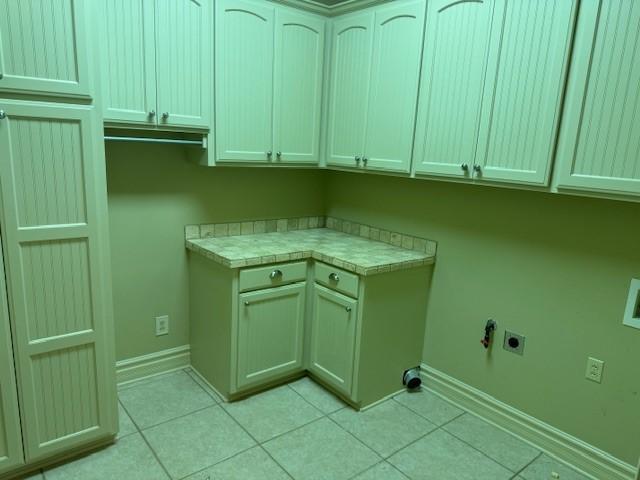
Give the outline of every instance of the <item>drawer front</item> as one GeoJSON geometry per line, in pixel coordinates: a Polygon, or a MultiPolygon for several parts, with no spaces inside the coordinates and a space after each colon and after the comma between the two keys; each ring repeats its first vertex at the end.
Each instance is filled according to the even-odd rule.
{"type": "Polygon", "coordinates": [[[239,287],[240,291],[244,291],[279,286],[295,282],[306,280],[307,272],[307,262],[297,262],[295,263],[271,265],[241,270],[239,280],[239,287]]]}
{"type": "Polygon", "coordinates": [[[326,264],[317,262],[315,265],[315,281],[333,290],[338,291],[354,298],[357,298],[358,294],[358,285],[359,279],[358,275],[340,269],[326,264]]]}

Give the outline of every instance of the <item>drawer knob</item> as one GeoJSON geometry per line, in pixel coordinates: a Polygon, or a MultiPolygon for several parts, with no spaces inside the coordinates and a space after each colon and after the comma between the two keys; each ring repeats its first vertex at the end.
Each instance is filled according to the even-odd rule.
{"type": "Polygon", "coordinates": [[[273,271],[269,274],[270,279],[274,280],[283,276],[283,272],[281,270],[277,269],[273,271]]]}
{"type": "Polygon", "coordinates": [[[250,302],[249,301],[245,301],[244,304],[245,306],[249,306],[250,304],[250,302]]]}
{"type": "Polygon", "coordinates": [[[352,310],[352,308],[350,307],[345,307],[345,309],[349,314],[352,310]]]}
{"type": "Polygon", "coordinates": [[[339,282],[340,279],[338,274],[334,272],[329,275],[329,280],[336,282],[339,282]]]}

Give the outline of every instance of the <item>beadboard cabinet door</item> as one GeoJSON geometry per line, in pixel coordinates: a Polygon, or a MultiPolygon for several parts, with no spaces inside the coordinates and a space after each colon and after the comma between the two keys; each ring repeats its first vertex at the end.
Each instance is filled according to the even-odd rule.
{"type": "Polygon", "coordinates": [[[216,145],[218,161],[249,162],[265,162],[271,160],[273,133],[272,113],[273,109],[274,6],[268,2],[247,0],[219,0],[215,2],[216,10],[215,48],[216,52],[215,96],[216,100],[216,145]]]}
{"type": "Polygon", "coordinates": [[[270,381],[302,369],[303,355],[303,340],[306,282],[296,284],[239,294],[238,342],[237,385],[239,389],[270,381]]]}
{"type": "Polygon", "coordinates": [[[313,310],[311,326],[310,371],[342,393],[350,396],[353,380],[357,308],[357,300],[345,296],[316,284],[314,288],[313,310]]]}
{"type": "Polygon", "coordinates": [[[640,3],[634,0],[583,0],[581,4],[581,10],[576,29],[575,42],[557,158],[557,186],[563,189],[590,191],[601,193],[640,195],[640,72],[640,3]]]}
{"type": "Polygon", "coordinates": [[[279,163],[319,163],[319,147],[325,31],[325,20],[321,17],[290,9],[277,8],[275,19],[275,58],[274,66],[273,121],[275,161],[279,163]]]}
{"type": "Polygon", "coordinates": [[[478,149],[473,172],[475,179],[546,186],[549,180],[559,125],[562,97],[565,85],[573,33],[578,6],[578,0],[542,0],[533,2],[514,1],[506,3],[503,15],[493,23],[502,24],[501,39],[492,46],[488,65],[495,65],[493,57],[498,56],[497,68],[493,71],[488,71],[478,139],[478,149]]]}
{"type": "Polygon", "coordinates": [[[209,127],[211,82],[212,30],[212,1],[176,0],[157,0],[156,5],[156,52],[158,125],[163,126],[188,127],[200,127],[205,128],[209,127]]]}
{"type": "Polygon", "coordinates": [[[95,4],[101,27],[100,36],[105,40],[102,44],[102,71],[103,111],[105,121],[153,125],[156,125],[156,77],[155,44],[155,0],[131,0],[124,2],[120,0],[104,0],[95,4]]]}
{"type": "Polygon", "coordinates": [[[7,116],[0,121],[0,180],[2,208],[2,228],[18,384],[21,392],[20,403],[25,457],[30,462],[114,435],[117,430],[117,414],[107,217],[104,154],[101,140],[102,130],[97,112],[89,106],[1,100],[0,107],[7,116]]]}
{"type": "Polygon", "coordinates": [[[85,0],[0,0],[0,92],[17,92],[21,93],[86,97],[90,96],[89,75],[86,32],[87,16],[85,0]]]}
{"type": "Polygon", "coordinates": [[[365,167],[380,170],[399,172],[410,172],[414,134],[424,27],[425,5],[424,0],[394,2],[376,9],[371,80],[371,88],[368,103],[367,123],[363,161],[365,167]]]}
{"type": "Polygon", "coordinates": [[[15,375],[12,342],[6,293],[5,274],[2,257],[0,254],[0,475],[24,463],[22,447],[22,440],[15,375]]]}
{"type": "Polygon", "coordinates": [[[367,110],[370,89],[371,67],[371,58],[373,46],[374,14],[368,11],[361,13],[353,14],[334,20],[332,38],[332,59],[327,142],[327,164],[332,165],[354,167],[359,166],[364,151],[367,110]]]}
{"type": "Polygon", "coordinates": [[[470,173],[475,160],[479,124],[482,111],[482,98],[486,72],[496,68],[486,62],[492,38],[499,30],[499,25],[494,25],[494,10],[501,7],[503,1],[487,0],[432,0],[428,2],[419,110],[416,132],[414,161],[416,173],[470,178],[470,173]]]}

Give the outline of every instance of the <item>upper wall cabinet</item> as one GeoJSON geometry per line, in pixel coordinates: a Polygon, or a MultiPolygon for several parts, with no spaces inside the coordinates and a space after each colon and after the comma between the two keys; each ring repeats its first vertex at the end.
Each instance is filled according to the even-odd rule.
{"type": "Polygon", "coordinates": [[[573,61],[568,85],[563,124],[561,130],[557,162],[557,183],[560,188],[584,190],[602,193],[619,193],[640,195],[640,73],[640,3],[634,0],[583,0],[576,33],[573,61]]]}
{"type": "Polygon", "coordinates": [[[423,78],[418,125],[416,130],[415,169],[417,173],[539,185],[548,184],[577,6],[577,1],[545,0],[534,2],[506,2],[502,0],[466,1],[436,0],[429,3],[423,65],[423,78]]]}
{"type": "Polygon", "coordinates": [[[102,20],[103,75],[104,117],[106,122],[117,124],[133,124],[166,127],[209,128],[211,77],[212,27],[210,2],[196,2],[192,0],[133,0],[125,2],[117,0],[105,0],[100,2],[98,15],[102,20]]]}
{"type": "Polygon", "coordinates": [[[0,92],[88,97],[90,94],[86,31],[86,5],[84,0],[0,0],[0,72],[0,92]]]}
{"type": "Polygon", "coordinates": [[[317,163],[319,158],[320,111],[321,103],[325,20],[321,17],[268,3],[248,0],[224,0],[216,2],[216,135],[217,161],[225,162],[317,163]]]}
{"type": "Polygon", "coordinates": [[[411,159],[420,69],[421,47],[424,28],[425,0],[397,1],[371,10],[335,19],[333,26],[333,58],[329,110],[327,160],[329,165],[360,167],[399,172],[409,172],[411,159]]]}

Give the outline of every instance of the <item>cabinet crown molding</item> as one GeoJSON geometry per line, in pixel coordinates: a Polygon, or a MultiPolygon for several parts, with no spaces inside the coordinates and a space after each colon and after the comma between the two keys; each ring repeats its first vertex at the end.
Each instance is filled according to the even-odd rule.
{"type": "Polygon", "coordinates": [[[330,17],[336,16],[363,9],[369,7],[389,2],[393,0],[349,0],[333,5],[326,5],[314,0],[273,0],[274,2],[293,7],[309,11],[330,17]]]}

